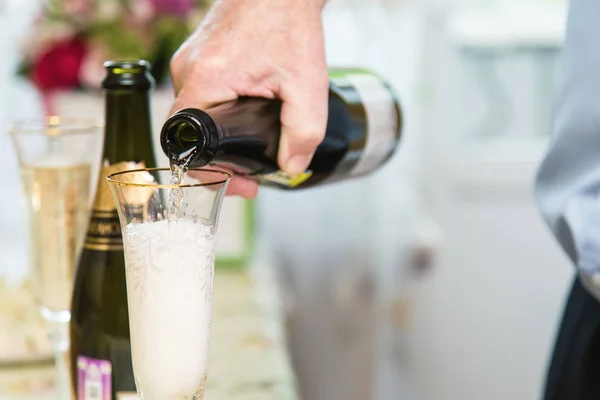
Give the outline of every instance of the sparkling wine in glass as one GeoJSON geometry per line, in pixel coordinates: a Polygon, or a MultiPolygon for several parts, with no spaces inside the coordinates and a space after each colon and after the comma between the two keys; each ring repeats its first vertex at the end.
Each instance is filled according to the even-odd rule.
{"type": "Polygon", "coordinates": [[[107,178],[116,202],[123,235],[126,269],[127,292],[133,368],[137,391],[144,400],[199,400],[203,398],[208,371],[215,253],[215,236],[221,204],[230,176],[224,172],[203,169],[189,170],[183,178],[172,175],[170,169],[142,169],[112,174],[107,178]]]}
{"type": "Polygon", "coordinates": [[[61,399],[71,398],[68,389],[68,371],[65,353],[69,350],[68,328],[74,271],[85,235],[89,216],[92,166],[95,150],[99,145],[101,128],[99,122],[83,119],[53,117],[15,122],[10,131],[18,157],[29,225],[30,255],[34,296],[40,313],[53,327],[51,338],[55,352],[57,375],[57,397],[61,399]]]}

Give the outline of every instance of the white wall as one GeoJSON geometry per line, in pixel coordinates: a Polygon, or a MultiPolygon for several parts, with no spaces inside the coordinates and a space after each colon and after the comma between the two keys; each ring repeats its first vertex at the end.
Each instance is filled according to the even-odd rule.
{"type": "Polygon", "coordinates": [[[547,142],[539,128],[544,126],[537,111],[538,102],[546,99],[535,99],[537,73],[531,56],[514,57],[500,66],[500,80],[511,97],[513,117],[501,130],[512,139],[498,140],[471,139],[466,135],[485,109],[482,97],[475,84],[476,70],[467,66],[449,42],[444,29],[444,20],[432,21],[429,31],[427,72],[434,95],[427,105],[427,118],[424,125],[427,141],[425,157],[424,182],[427,188],[424,200],[442,228],[445,237],[434,274],[419,286],[417,303],[416,354],[419,400],[528,400],[540,398],[547,364],[566,294],[574,271],[543,223],[533,200],[531,187],[534,174],[547,142]]]}

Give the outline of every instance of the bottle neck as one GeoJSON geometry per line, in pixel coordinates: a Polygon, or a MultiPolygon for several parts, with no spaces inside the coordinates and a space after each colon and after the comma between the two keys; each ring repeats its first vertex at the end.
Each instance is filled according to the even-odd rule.
{"type": "Polygon", "coordinates": [[[124,161],[145,161],[147,166],[152,167],[156,164],[153,151],[149,90],[128,90],[118,89],[116,90],[107,90],[105,97],[106,101],[105,106],[105,138],[103,152],[103,160],[113,163],[124,161]]]}
{"type": "Polygon", "coordinates": [[[275,168],[280,129],[279,119],[281,102],[268,99],[250,98],[242,98],[235,102],[224,103],[204,111],[190,108],[179,111],[165,122],[161,134],[161,145],[164,152],[173,163],[186,164],[191,168],[198,168],[212,162],[216,162],[240,166],[246,173],[265,169],[265,163],[269,164],[269,169],[275,168]]]}
{"type": "Polygon", "coordinates": [[[198,168],[209,164],[215,157],[220,147],[220,143],[222,135],[222,127],[216,124],[212,117],[205,112],[197,109],[185,109],[178,112],[166,121],[162,129],[160,138],[163,151],[167,156],[171,162],[180,165],[184,165],[190,168],[198,168]]]}

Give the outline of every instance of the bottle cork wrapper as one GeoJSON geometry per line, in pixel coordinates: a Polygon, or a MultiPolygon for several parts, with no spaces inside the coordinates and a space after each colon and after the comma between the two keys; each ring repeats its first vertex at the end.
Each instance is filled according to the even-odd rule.
{"type": "MultiPolygon", "coordinates": [[[[100,172],[96,197],[94,207],[94,211],[103,211],[108,212],[116,210],[116,205],[107,180],[107,176],[120,172],[143,169],[146,168],[144,162],[121,162],[113,164],[109,164],[105,161],[102,166],[100,172]]],[[[139,187],[133,186],[131,187],[124,187],[123,193],[127,201],[127,205],[137,205],[144,206],[152,196],[154,192],[147,187],[139,187]]],[[[146,184],[150,184],[154,182],[153,176],[148,172],[142,172],[134,174],[128,174],[120,177],[119,181],[125,183],[146,184]]]]}

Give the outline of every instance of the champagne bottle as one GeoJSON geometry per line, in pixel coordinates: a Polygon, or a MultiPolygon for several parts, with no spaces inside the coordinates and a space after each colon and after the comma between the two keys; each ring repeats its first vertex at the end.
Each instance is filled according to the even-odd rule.
{"type": "Polygon", "coordinates": [[[328,107],[329,114],[325,138],[316,151],[308,170],[293,177],[280,171],[276,160],[281,129],[280,118],[281,102],[277,100],[245,97],[233,102],[221,104],[206,110],[186,109],[177,112],[165,122],[161,132],[161,146],[171,163],[194,168],[206,165],[222,165],[237,174],[257,179],[260,184],[285,189],[304,188],[360,176],[370,173],[382,165],[393,155],[401,136],[402,120],[401,108],[393,89],[377,75],[369,71],[361,69],[338,68],[329,70],[330,83],[328,107]]]}
{"type": "Polygon", "coordinates": [[[72,381],[78,400],[105,399],[117,399],[136,393],[131,357],[124,254],[121,230],[115,203],[106,180],[107,175],[121,171],[155,166],[151,132],[149,93],[154,84],[150,71],[150,64],[145,61],[111,61],[104,63],[108,73],[102,83],[105,94],[105,135],[101,167],[87,234],[76,273],[71,311],[72,315],[70,324],[72,381]]]}

